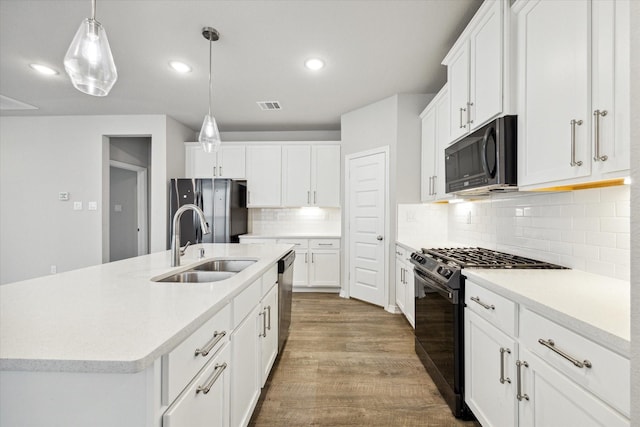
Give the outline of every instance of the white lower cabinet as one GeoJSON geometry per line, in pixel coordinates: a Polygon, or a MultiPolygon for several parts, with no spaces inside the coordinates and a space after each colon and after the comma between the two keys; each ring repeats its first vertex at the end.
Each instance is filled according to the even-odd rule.
{"type": "Polygon", "coordinates": [[[605,347],[494,292],[467,280],[465,292],[465,401],[483,426],[561,427],[572,426],[589,427],[629,426],[630,403],[629,360],[605,347]]]}
{"type": "Polygon", "coordinates": [[[413,267],[409,260],[411,252],[396,244],[396,289],[396,304],[405,316],[408,322],[415,328],[415,281],[413,271],[413,267]]]}
{"type": "Polygon", "coordinates": [[[261,380],[261,386],[263,388],[278,354],[278,319],[279,315],[278,308],[278,286],[274,282],[272,288],[264,297],[260,306],[261,308],[259,330],[261,358],[260,368],[261,380]]]}
{"type": "Polygon", "coordinates": [[[260,350],[258,338],[259,330],[259,318],[260,308],[257,304],[249,314],[235,330],[231,338],[231,345],[233,366],[231,380],[231,425],[235,427],[248,425],[252,414],[260,394],[260,374],[259,370],[260,350]]]}
{"type": "Polygon", "coordinates": [[[227,342],[216,356],[210,360],[202,370],[171,405],[164,414],[162,420],[163,427],[230,427],[229,412],[230,384],[230,346],[227,342]]]}

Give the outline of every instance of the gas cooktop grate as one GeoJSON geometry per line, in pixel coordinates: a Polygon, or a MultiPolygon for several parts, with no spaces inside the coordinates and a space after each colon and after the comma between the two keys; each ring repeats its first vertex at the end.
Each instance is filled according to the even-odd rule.
{"type": "Polygon", "coordinates": [[[550,263],[483,248],[475,247],[473,248],[448,248],[422,249],[423,254],[428,257],[434,258],[435,260],[453,267],[464,268],[484,268],[507,269],[567,269],[565,267],[550,263]]]}

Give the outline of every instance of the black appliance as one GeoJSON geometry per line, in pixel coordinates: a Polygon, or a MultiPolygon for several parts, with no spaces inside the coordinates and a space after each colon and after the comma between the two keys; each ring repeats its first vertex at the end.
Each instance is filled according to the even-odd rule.
{"type": "Polygon", "coordinates": [[[279,296],[279,309],[278,354],[281,354],[285,343],[288,337],[291,320],[292,299],[293,277],[293,272],[295,257],[295,251],[290,251],[278,261],[278,274],[279,296]]]}
{"type": "Polygon", "coordinates": [[[185,213],[181,216],[180,222],[181,240],[180,245],[184,246],[188,241],[192,244],[201,243],[239,243],[239,236],[247,233],[248,222],[247,195],[246,181],[222,178],[195,179],[183,178],[170,180],[170,186],[169,211],[170,215],[169,222],[169,236],[172,235],[173,217],[178,208],[186,204],[195,204],[203,210],[207,222],[211,228],[211,233],[203,235],[199,223],[199,219],[195,212],[185,213]]]}
{"type": "Polygon", "coordinates": [[[455,143],[445,149],[445,165],[446,193],[473,194],[480,194],[492,191],[517,190],[517,116],[504,116],[494,120],[455,143]]]}
{"type": "Polygon", "coordinates": [[[414,266],[416,292],[415,303],[415,351],[455,416],[459,418],[471,418],[472,414],[464,401],[464,285],[465,277],[462,273],[462,268],[488,268],[505,269],[510,268],[557,269],[566,268],[553,264],[482,248],[450,248],[424,249],[420,252],[411,253],[411,262],[414,266]]]}

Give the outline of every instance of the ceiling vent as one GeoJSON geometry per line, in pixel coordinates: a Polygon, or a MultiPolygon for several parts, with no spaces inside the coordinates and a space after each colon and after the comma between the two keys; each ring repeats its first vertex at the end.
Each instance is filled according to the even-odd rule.
{"type": "Polygon", "coordinates": [[[281,106],[279,102],[277,101],[258,101],[257,103],[261,109],[262,110],[281,110],[281,106]]]}

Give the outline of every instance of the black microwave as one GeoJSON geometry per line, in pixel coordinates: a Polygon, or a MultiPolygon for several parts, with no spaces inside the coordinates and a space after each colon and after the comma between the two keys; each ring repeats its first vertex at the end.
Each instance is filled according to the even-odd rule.
{"type": "Polygon", "coordinates": [[[445,149],[445,165],[446,193],[479,194],[497,190],[517,190],[517,116],[503,116],[494,120],[453,144],[445,149]]]}

